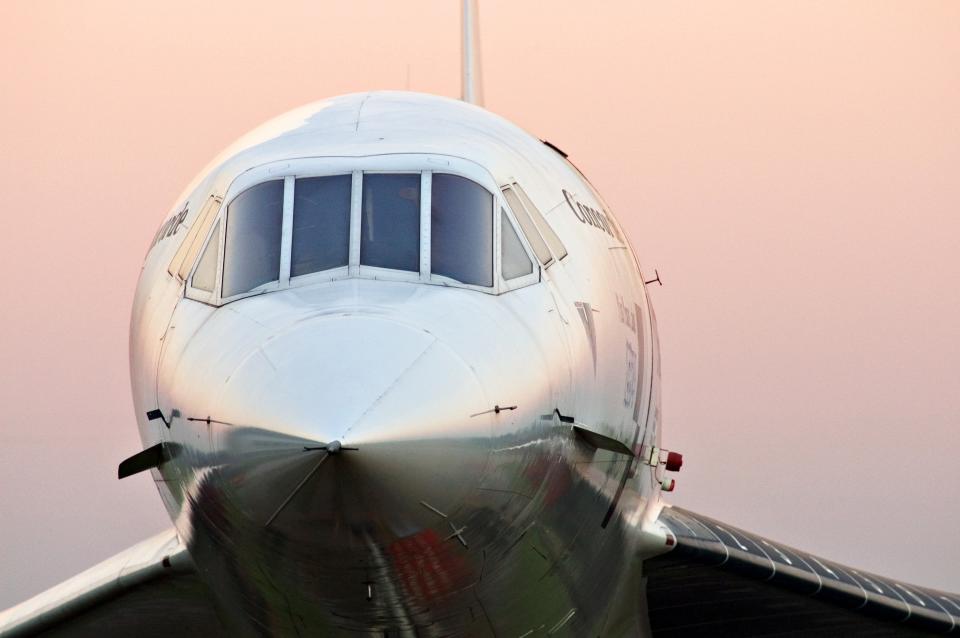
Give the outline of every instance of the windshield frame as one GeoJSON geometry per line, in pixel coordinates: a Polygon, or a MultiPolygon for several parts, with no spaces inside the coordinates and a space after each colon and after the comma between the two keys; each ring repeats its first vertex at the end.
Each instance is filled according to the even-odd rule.
{"type": "Polygon", "coordinates": [[[185,297],[215,306],[268,292],[352,278],[405,282],[460,288],[496,295],[540,282],[542,277],[542,268],[523,232],[518,232],[524,248],[535,267],[531,274],[508,281],[503,281],[501,269],[501,229],[500,210],[505,210],[515,230],[519,226],[495,179],[485,168],[469,160],[457,157],[423,154],[387,154],[359,157],[328,157],[302,158],[273,162],[250,168],[236,177],[225,192],[219,212],[209,223],[209,231],[186,280],[185,297]],[[283,210],[281,236],[281,262],[279,279],[229,297],[222,297],[224,233],[220,233],[220,253],[215,291],[211,293],[192,286],[193,276],[218,221],[225,227],[230,203],[250,188],[265,181],[284,179],[283,210]],[[493,196],[492,222],[493,226],[493,285],[488,287],[464,283],[452,278],[430,272],[431,240],[431,194],[433,173],[445,173],[467,178],[483,188],[493,196]],[[381,174],[386,173],[419,173],[420,180],[419,272],[397,270],[360,264],[362,187],[364,174],[381,174]],[[351,192],[348,265],[294,277],[290,276],[294,192],[296,179],[351,174],[351,192]]]}

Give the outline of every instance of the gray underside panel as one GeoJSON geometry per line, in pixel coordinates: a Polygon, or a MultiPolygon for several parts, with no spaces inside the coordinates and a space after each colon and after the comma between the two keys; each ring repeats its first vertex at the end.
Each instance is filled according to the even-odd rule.
{"type": "Polygon", "coordinates": [[[181,636],[207,636],[215,638],[229,635],[223,628],[214,610],[214,605],[206,587],[193,574],[179,574],[155,580],[134,587],[120,597],[81,613],[37,635],[46,638],[78,638],[110,636],[135,636],[142,638],[181,636]]]}
{"type": "Polygon", "coordinates": [[[906,636],[951,633],[960,635],[960,619],[953,612],[960,614],[960,599],[955,595],[905,584],[840,565],[680,508],[667,508],[659,518],[675,535],[675,549],[644,563],[647,603],[653,636],[906,636]]]}

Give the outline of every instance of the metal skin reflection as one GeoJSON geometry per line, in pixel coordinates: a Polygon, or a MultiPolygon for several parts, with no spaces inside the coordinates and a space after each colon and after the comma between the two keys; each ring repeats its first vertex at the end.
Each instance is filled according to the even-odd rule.
{"type": "Polygon", "coordinates": [[[249,170],[271,164],[282,178],[286,160],[316,156],[352,170],[358,157],[372,165],[409,154],[427,154],[430,162],[411,161],[408,171],[435,170],[465,162],[505,209],[498,187],[517,181],[544,214],[570,254],[540,271],[539,281],[497,294],[415,280],[389,281],[347,273],[343,277],[275,289],[218,306],[186,297],[184,284],[166,271],[186,232],[175,233],[151,248],[138,286],[131,327],[131,366],[135,402],[144,446],[163,441],[174,454],[152,473],[167,509],[217,604],[220,617],[235,635],[526,635],[530,632],[576,635],[634,635],[642,633],[640,562],[663,537],[654,524],[659,505],[659,477],[632,457],[592,447],[576,437],[562,414],[628,446],[658,444],[659,390],[655,327],[635,256],[618,237],[581,222],[566,201],[571,197],[614,218],[579,172],[552,149],[493,114],[461,102],[411,93],[375,93],[335,98],[266,125],[220,157],[177,202],[175,213],[187,202],[186,228],[195,223],[201,204],[214,194],[229,203],[249,170]],[[170,423],[145,418],[158,407],[170,423]],[[637,317],[623,321],[625,307],[637,317]]]}

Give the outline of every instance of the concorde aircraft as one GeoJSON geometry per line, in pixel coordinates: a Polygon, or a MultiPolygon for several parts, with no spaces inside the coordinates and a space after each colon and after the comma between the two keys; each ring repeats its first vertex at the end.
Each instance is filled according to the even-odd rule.
{"type": "Polygon", "coordinates": [[[132,390],[144,449],[119,464],[119,477],[150,471],[174,527],[1,614],[0,636],[141,636],[530,636],[903,635],[960,632],[960,597],[852,569],[665,503],[683,456],[661,447],[658,330],[636,254],[606,203],[562,152],[482,108],[475,7],[467,0],[463,13],[463,101],[406,92],[376,92],[335,97],[297,110],[257,128],[216,159],[179,198],[149,246],[135,298],[130,336],[132,390]]]}

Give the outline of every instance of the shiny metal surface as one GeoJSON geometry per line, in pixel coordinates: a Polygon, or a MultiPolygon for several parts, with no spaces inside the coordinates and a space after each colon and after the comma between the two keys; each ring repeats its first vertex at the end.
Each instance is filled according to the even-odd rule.
{"type": "Polygon", "coordinates": [[[787,627],[796,634],[823,636],[841,635],[908,636],[928,633],[949,634],[960,627],[960,597],[860,571],[784,545],[684,509],[673,507],[663,509],[659,520],[668,527],[675,541],[672,550],[643,564],[648,583],[647,596],[652,628],[658,636],[712,636],[736,627],[738,635],[753,636],[781,633],[787,627]],[[679,615],[676,610],[678,599],[683,601],[685,612],[679,615]]]}
{"type": "MultiPolygon", "coordinates": [[[[568,415],[623,447],[656,443],[656,396],[652,332],[640,272],[613,221],[586,223],[569,199],[571,192],[593,211],[604,210],[590,188],[558,154],[495,116],[458,102],[408,93],[340,97],[256,135],[260,142],[226,157],[188,196],[188,206],[256,181],[247,168],[270,165],[283,175],[285,157],[325,157],[353,168],[361,155],[368,171],[389,148],[467,158],[496,185],[519,182],[571,253],[542,273],[541,282],[496,294],[417,282],[348,278],[277,290],[215,307],[184,296],[181,282],[164,275],[177,242],[159,243],[147,258],[132,321],[132,367],[138,416],[158,407],[171,423],[139,419],[145,445],[163,441],[178,452],[153,473],[168,510],[232,632],[245,635],[415,634],[425,636],[639,633],[644,620],[637,612],[642,514],[657,486],[652,467],[632,468],[633,458],[588,444],[558,414],[568,415]]],[[[398,171],[404,160],[389,155],[383,166],[398,171]]]]}

